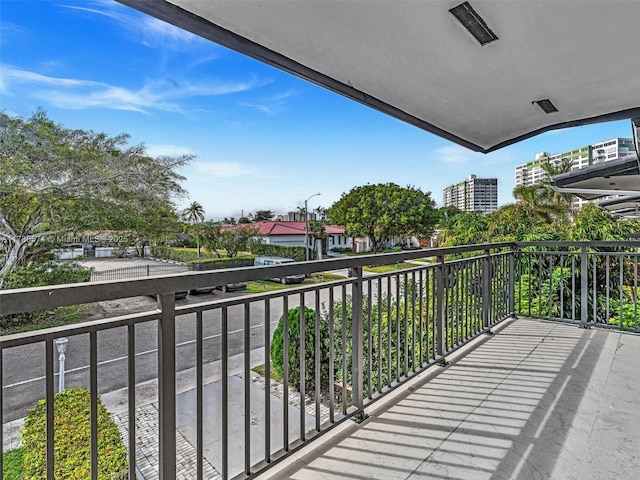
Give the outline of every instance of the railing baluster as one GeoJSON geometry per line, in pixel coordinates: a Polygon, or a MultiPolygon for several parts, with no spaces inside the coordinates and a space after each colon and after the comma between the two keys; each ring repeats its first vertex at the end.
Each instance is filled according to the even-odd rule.
{"type": "Polygon", "coordinates": [[[136,427],[135,423],[136,413],[136,381],[135,358],[135,324],[129,324],[127,328],[128,340],[127,358],[128,362],[128,384],[127,388],[128,402],[128,416],[129,476],[130,480],[136,478],[136,466],[137,462],[136,445],[136,427]]]}
{"type": "Polygon", "coordinates": [[[363,384],[363,339],[363,276],[362,267],[356,267],[354,270],[356,280],[352,285],[352,380],[353,404],[356,408],[357,412],[362,412],[364,407],[363,384]]]}
{"type": "Polygon", "coordinates": [[[264,317],[265,328],[264,333],[265,357],[265,394],[264,398],[265,420],[265,435],[264,439],[265,455],[265,461],[270,464],[271,460],[271,447],[270,443],[271,429],[271,353],[270,312],[270,299],[266,298],[264,302],[264,308],[265,312],[264,317]]]}
{"type": "Polygon", "coordinates": [[[334,300],[334,290],[332,286],[329,290],[329,369],[329,420],[332,425],[335,421],[335,413],[334,409],[335,397],[335,385],[334,342],[335,335],[334,328],[335,323],[334,300]]]}
{"type": "Polygon", "coordinates": [[[159,406],[159,480],[170,480],[176,478],[176,388],[175,384],[176,374],[175,351],[175,292],[158,294],[158,307],[161,312],[161,317],[158,323],[158,384],[159,406]]]}
{"type": "Polygon", "coordinates": [[[625,329],[623,318],[623,296],[624,292],[623,287],[624,278],[623,280],[624,258],[624,254],[621,253],[619,256],[620,260],[619,269],[620,267],[619,276],[619,325],[621,329],[625,329]]]}
{"type": "MultiPolygon", "coordinates": [[[[610,317],[610,256],[606,255],[605,258],[605,272],[606,292],[605,296],[606,300],[606,314],[605,318],[608,325],[610,317]]],[[[594,297],[594,303],[596,298],[594,297]]]]}
{"type": "Polygon", "coordinates": [[[54,480],[54,451],[54,362],[54,350],[53,339],[47,339],[45,342],[46,346],[45,359],[45,366],[46,372],[45,376],[46,390],[46,462],[47,480],[54,480]]]}
{"type": "Polygon", "coordinates": [[[367,332],[367,344],[368,346],[366,358],[367,372],[367,396],[370,401],[372,398],[372,383],[371,379],[372,375],[373,348],[372,327],[372,283],[369,279],[367,282],[367,325],[368,323],[367,332]]]}
{"type": "Polygon", "coordinates": [[[377,305],[378,327],[377,345],[378,345],[377,351],[378,377],[378,393],[382,393],[382,348],[383,350],[382,341],[382,330],[383,326],[382,321],[383,314],[382,309],[382,279],[378,277],[377,282],[377,305]]]}
{"type": "Polygon", "coordinates": [[[90,341],[90,464],[91,480],[98,480],[98,409],[97,402],[98,398],[97,375],[97,331],[91,331],[89,335],[90,341]]]}
{"type": "Polygon", "coordinates": [[[320,334],[320,324],[321,320],[320,315],[320,291],[318,288],[315,292],[314,312],[315,310],[314,321],[315,330],[314,335],[315,350],[314,355],[315,376],[314,389],[315,412],[316,422],[316,431],[321,432],[321,400],[320,396],[321,384],[321,366],[322,360],[320,346],[321,339],[320,334]]]}
{"type": "Polygon", "coordinates": [[[446,362],[444,355],[444,318],[445,314],[444,289],[444,267],[444,256],[437,256],[438,263],[436,281],[436,315],[435,319],[436,325],[436,354],[440,359],[442,363],[446,362]]]}
{"type": "Polygon", "coordinates": [[[299,379],[300,384],[299,389],[300,398],[299,421],[299,439],[304,442],[305,438],[305,417],[306,413],[305,409],[306,393],[306,327],[305,302],[304,293],[301,293],[299,303],[300,306],[299,311],[299,370],[300,374],[299,379]]]}
{"type": "MultiPolygon", "coordinates": [[[[581,278],[581,321],[584,326],[586,326],[588,319],[588,266],[587,247],[582,245],[580,253],[580,260],[581,266],[580,265],[581,278]]],[[[594,319],[595,321],[595,314],[594,319]]],[[[595,287],[595,281],[594,284],[595,287]]],[[[595,296],[594,299],[595,302],[595,296]]]]}
{"type": "Polygon", "coordinates": [[[244,458],[245,474],[249,476],[251,473],[251,380],[250,376],[251,372],[251,349],[250,302],[245,302],[243,312],[243,346],[244,360],[243,364],[244,368],[244,458]]]}
{"type": "Polygon", "coordinates": [[[408,359],[409,355],[408,346],[408,338],[409,334],[408,327],[408,293],[409,288],[408,283],[408,277],[405,272],[402,277],[403,281],[404,289],[403,297],[404,303],[404,309],[403,313],[404,321],[404,325],[402,335],[404,338],[403,347],[403,370],[402,372],[404,377],[408,377],[408,359]]]}
{"type": "Polygon", "coordinates": [[[387,286],[387,384],[389,388],[392,386],[392,370],[393,368],[392,355],[392,299],[391,276],[386,276],[387,286]]]}
{"type": "Polygon", "coordinates": [[[203,410],[203,312],[200,310],[196,312],[196,474],[198,480],[203,480],[203,425],[204,421],[203,410]]]}
{"type": "MultiPolygon", "coordinates": [[[[229,373],[228,328],[228,307],[223,305],[221,315],[221,358],[222,362],[221,375],[222,379],[221,398],[222,417],[221,436],[221,455],[222,471],[220,472],[223,480],[229,480],[229,419],[228,404],[229,392],[228,377],[229,373]]],[[[285,359],[285,369],[287,364],[285,359]]]]}
{"type": "Polygon", "coordinates": [[[283,298],[283,448],[285,452],[289,451],[289,358],[288,354],[289,350],[288,303],[288,297],[286,294],[283,298]]]}
{"type": "MultiPolygon", "coordinates": [[[[3,427],[4,423],[4,406],[3,402],[4,392],[3,364],[3,359],[4,349],[0,347],[0,446],[4,447],[4,431],[3,427]]],[[[0,453],[0,478],[4,478],[4,472],[3,455],[4,454],[0,453]]]]}

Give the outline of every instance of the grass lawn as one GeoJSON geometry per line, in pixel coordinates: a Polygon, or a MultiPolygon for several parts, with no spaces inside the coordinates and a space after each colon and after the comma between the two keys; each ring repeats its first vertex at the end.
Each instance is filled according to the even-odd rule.
{"type": "Polygon", "coordinates": [[[300,286],[324,283],[327,282],[345,279],[342,276],[329,273],[315,273],[305,280],[301,284],[285,285],[272,281],[268,280],[252,281],[247,283],[246,293],[251,293],[251,294],[268,292],[282,290],[300,286]]]}
{"type": "Polygon", "coordinates": [[[386,265],[374,266],[367,266],[363,267],[364,270],[369,272],[376,273],[384,273],[391,272],[405,269],[414,268],[418,265],[409,263],[402,262],[400,263],[386,265]]]}
{"type": "Polygon", "coordinates": [[[33,320],[25,320],[18,317],[22,317],[26,314],[18,314],[12,318],[7,317],[3,318],[0,324],[0,335],[5,335],[25,332],[77,323],[83,320],[84,316],[84,310],[83,306],[74,305],[74,306],[59,307],[54,312],[33,320]]]}
{"type": "MultiPolygon", "coordinates": [[[[260,375],[260,376],[265,377],[265,365],[263,364],[255,367],[251,370],[253,371],[260,375]]],[[[275,374],[272,367],[271,375],[271,379],[281,383],[285,380],[284,379],[278,375],[275,375],[275,374]]]]}

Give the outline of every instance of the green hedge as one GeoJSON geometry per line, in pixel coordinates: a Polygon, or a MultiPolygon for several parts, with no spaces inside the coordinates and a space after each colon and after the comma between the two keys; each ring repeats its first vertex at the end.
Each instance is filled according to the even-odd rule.
{"type": "Polygon", "coordinates": [[[305,246],[286,246],[270,244],[256,244],[251,246],[251,252],[257,256],[276,256],[290,258],[296,261],[305,261],[305,246]]]}
{"type": "Polygon", "coordinates": [[[171,247],[161,246],[151,246],[151,254],[153,257],[168,260],[182,262],[186,262],[198,260],[197,255],[197,251],[193,250],[182,250],[171,247]]]}
{"type": "Polygon", "coordinates": [[[202,271],[203,270],[211,270],[249,266],[253,266],[254,264],[255,255],[242,255],[244,256],[213,258],[201,259],[187,262],[190,270],[202,271]]]}
{"type": "Polygon", "coordinates": [[[59,264],[52,262],[32,265],[17,268],[5,275],[5,288],[11,289],[63,284],[78,283],[90,281],[91,275],[91,270],[83,267],[76,263],[69,263],[59,264]]]}
{"type": "MultiPolygon", "coordinates": [[[[90,477],[90,393],[88,389],[66,389],[55,395],[54,420],[55,429],[54,438],[55,454],[54,463],[56,479],[75,480],[85,480],[90,477]]],[[[124,447],[117,426],[100,400],[98,398],[98,479],[103,480],[126,479],[128,469],[127,452],[124,447]]],[[[22,431],[24,472],[26,480],[46,478],[46,401],[40,400],[35,407],[27,412],[24,427],[22,431]]]]}

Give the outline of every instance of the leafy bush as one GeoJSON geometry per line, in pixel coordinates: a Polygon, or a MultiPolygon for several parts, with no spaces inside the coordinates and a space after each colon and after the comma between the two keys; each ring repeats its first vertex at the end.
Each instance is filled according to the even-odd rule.
{"type": "Polygon", "coordinates": [[[52,285],[76,283],[86,282],[90,280],[91,274],[91,270],[83,267],[76,263],[57,264],[52,262],[47,263],[37,264],[17,268],[5,276],[5,288],[23,288],[52,285]]]}
{"type": "MultiPolygon", "coordinates": [[[[58,264],[50,262],[42,264],[36,264],[17,268],[5,276],[5,283],[3,287],[9,289],[34,287],[50,285],[86,282],[90,280],[91,270],[82,267],[75,263],[58,264]]],[[[52,311],[44,310],[0,316],[0,328],[9,329],[37,323],[44,319],[64,318],[66,314],[75,315],[74,308],[68,307],[62,307],[52,311]]]]}
{"type": "Polygon", "coordinates": [[[243,256],[239,256],[231,258],[227,257],[201,259],[187,262],[190,270],[195,270],[199,271],[232,268],[249,266],[253,266],[255,257],[254,255],[247,255],[243,256]]]}
{"type": "Polygon", "coordinates": [[[20,447],[3,453],[3,480],[24,480],[23,469],[23,454],[24,448],[20,447]]]}
{"type": "MultiPolygon", "coordinates": [[[[90,477],[90,392],[86,389],[66,389],[54,396],[54,414],[55,478],[70,480],[85,480],[90,477]]],[[[124,447],[117,427],[101,401],[98,398],[98,479],[103,480],[123,479],[127,477],[127,452],[124,447]]],[[[46,478],[46,402],[42,399],[27,413],[22,434],[24,451],[23,456],[25,478],[30,479],[46,478]]]]}
{"type": "Polygon", "coordinates": [[[286,246],[270,244],[255,244],[251,246],[251,252],[257,256],[278,256],[292,259],[296,261],[305,261],[305,246],[286,246]]]}
{"type": "Polygon", "coordinates": [[[197,252],[194,248],[194,250],[181,249],[172,247],[160,246],[151,246],[151,255],[156,258],[180,262],[186,262],[198,260],[197,256],[197,252]]]}
{"type": "MultiPolygon", "coordinates": [[[[300,388],[300,317],[301,311],[299,306],[288,310],[288,349],[287,356],[288,360],[289,384],[298,389],[300,388]]],[[[305,307],[304,314],[305,344],[305,386],[308,391],[314,390],[315,380],[315,336],[316,312],[312,309],[305,307]]],[[[284,376],[284,316],[282,316],[274,333],[271,345],[271,362],[275,375],[280,377],[284,376]]],[[[320,360],[328,359],[329,346],[328,323],[319,318],[320,334],[320,360]]],[[[328,385],[328,362],[322,362],[320,366],[321,385],[328,385]]]]}

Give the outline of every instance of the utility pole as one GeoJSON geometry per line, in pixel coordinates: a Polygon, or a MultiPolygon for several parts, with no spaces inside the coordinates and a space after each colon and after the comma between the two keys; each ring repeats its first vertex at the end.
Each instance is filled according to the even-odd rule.
{"type": "Polygon", "coordinates": [[[308,200],[316,196],[322,195],[319,192],[317,193],[312,195],[305,200],[305,207],[304,211],[305,217],[305,260],[307,261],[309,260],[308,237],[308,200]]]}

